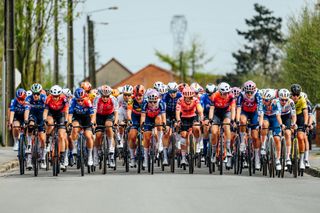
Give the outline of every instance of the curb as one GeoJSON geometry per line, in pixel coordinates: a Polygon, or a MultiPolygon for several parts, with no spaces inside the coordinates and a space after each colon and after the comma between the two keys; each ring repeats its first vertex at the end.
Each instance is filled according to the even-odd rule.
{"type": "Polygon", "coordinates": [[[306,168],[305,173],[306,173],[314,177],[316,177],[320,178],[320,170],[316,168],[311,168],[311,167],[307,169],[306,168]]]}
{"type": "Polygon", "coordinates": [[[0,166],[0,174],[3,173],[7,172],[7,171],[16,167],[19,166],[19,161],[17,160],[12,160],[10,161],[5,163],[1,165],[0,166]]]}

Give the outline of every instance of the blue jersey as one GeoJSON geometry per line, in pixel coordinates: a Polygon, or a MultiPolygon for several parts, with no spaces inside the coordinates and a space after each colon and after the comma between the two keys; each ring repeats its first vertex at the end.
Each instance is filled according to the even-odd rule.
{"type": "Polygon", "coordinates": [[[271,99],[271,104],[268,106],[267,107],[264,103],[263,105],[263,109],[264,115],[269,116],[271,116],[281,114],[281,107],[280,103],[278,99],[273,99],[272,101],[271,99]]]}
{"type": "Polygon", "coordinates": [[[26,110],[30,110],[30,114],[35,115],[43,114],[43,112],[45,108],[45,104],[47,96],[43,94],[40,94],[39,100],[35,101],[33,95],[28,96],[26,99],[27,107],[26,105],[26,110]]]}
{"type": "Polygon", "coordinates": [[[164,95],[162,100],[163,100],[166,105],[166,113],[169,114],[174,114],[175,116],[176,107],[178,100],[178,99],[182,97],[181,93],[179,92],[178,91],[175,98],[172,98],[169,93],[167,93],[164,95]]]}
{"type": "Polygon", "coordinates": [[[261,95],[257,92],[255,92],[250,98],[244,93],[246,92],[241,92],[237,99],[237,107],[241,107],[241,109],[242,111],[252,113],[258,111],[259,114],[261,114],[263,110],[262,107],[262,99],[261,95]]]}
{"type": "Polygon", "coordinates": [[[10,110],[11,112],[15,112],[15,114],[19,115],[23,115],[25,111],[27,104],[25,101],[21,102],[22,101],[18,101],[15,97],[15,99],[12,99],[10,106],[10,110]]]}
{"type": "Polygon", "coordinates": [[[69,114],[84,115],[90,115],[94,114],[94,109],[92,104],[90,100],[86,99],[85,98],[81,106],[74,97],[71,101],[71,104],[69,108],[69,114]]]}
{"type": "Polygon", "coordinates": [[[208,116],[209,114],[210,106],[212,106],[212,100],[211,102],[210,98],[206,92],[205,94],[201,95],[200,99],[200,103],[204,110],[204,115],[208,116]]]}
{"type": "Polygon", "coordinates": [[[152,105],[145,100],[142,104],[142,108],[141,113],[146,113],[146,116],[152,118],[154,118],[159,115],[165,113],[165,104],[162,100],[158,100],[156,104],[152,105]]]}

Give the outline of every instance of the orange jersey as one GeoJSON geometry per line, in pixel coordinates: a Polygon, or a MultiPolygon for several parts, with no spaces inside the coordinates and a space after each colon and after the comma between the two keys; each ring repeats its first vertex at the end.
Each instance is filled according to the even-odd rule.
{"type": "Polygon", "coordinates": [[[183,118],[187,118],[196,116],[197,107],[200,103],[199,99],[196,97],[195,97],[192,99],[190,104],[187,104],[184,99],[184,97],[182,97],[178,99],[176,107],[176,111],[181,112],[181,117],[183,118]]]}
{"type": "Polygon", "coordinates": [[[219,109],[221,110],[225,110],[230,111],[231,109],[231,107],[235,106],[235,99],[233,94],[231,93],[228,94],[226,98],[221,96],[221,93],[218,91],[216,92],[210,96],[210,100],[211,100],[214,107],[219,109]]]}

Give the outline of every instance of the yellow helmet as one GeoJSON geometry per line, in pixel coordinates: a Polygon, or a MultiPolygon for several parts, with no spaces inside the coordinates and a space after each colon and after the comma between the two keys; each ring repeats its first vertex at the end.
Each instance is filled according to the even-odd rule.
{"type": "Polygon", "coordinates": [[[118,97],[119,95],[120,94],[118,89],[114,89],[112,90],[112,94],[114,97],[118,97]]]}

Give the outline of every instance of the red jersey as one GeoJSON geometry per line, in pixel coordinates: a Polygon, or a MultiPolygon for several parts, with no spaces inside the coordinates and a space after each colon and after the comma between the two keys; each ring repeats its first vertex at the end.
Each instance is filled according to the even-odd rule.
{"type": "Polygon", "coordinates": [[[196,97],[194,97],[191,101],[191,103],[187,104],[184,99],[184,97],[182,97],[178,99],[176,107],[176,111],[181,112],[181,117],[184,118],[188,118],[196,116],[197,107],[200,103],[199,99],[196,97]]]}
{"type": "Polygon", "coordinates": [[[49,111],[54,111],[62,113],[66,112],[66,111],[68,107],[68,100],[66,96],[62,94],[61,93],[58,100],[54,100],[52,95],[50,95],[47,97],[45,105],[46,109],[51,110],[49,111]]]}
{"type": "Polygon", "coordinates": [[[111,97],[105,102],[103,102],[101,97],[100,97],[96,99],[94,104],[95,104],[96,113],[100,115],[109,115],[113,113],[114,111],[118,111],[118,104],[116,100],[113,96],[109,96],[111,97]]]}
{"type": "Polygon", "coordinates": [[[219,91],[216,92],[210,96],[210,100],[211,100],[214,107],[219,109],[221,110],[225,110],[230,111],[232,106],[235,106],[235,99],[233,94],[231,93],[228,94],[226,98],[222,97],[219,91]]]}

